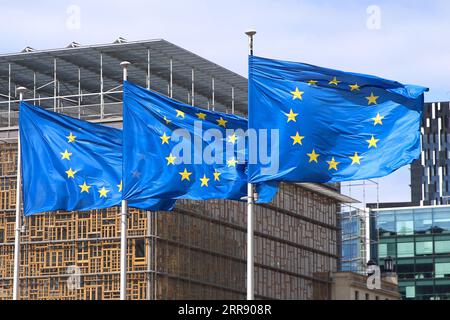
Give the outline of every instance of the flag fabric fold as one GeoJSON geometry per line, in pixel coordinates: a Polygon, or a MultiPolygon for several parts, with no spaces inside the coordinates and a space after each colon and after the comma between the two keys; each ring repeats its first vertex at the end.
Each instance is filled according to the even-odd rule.
{"type": "MultiPolygon", "coordinates": [[[[19,123],[21,139],[22,173],[24,212],[26,216],[38,213],[58,210],[73,211],[84,211],[107,208],[120,205],[122,198],[122,131],[117,129],[72,118],[68,116],[47,111],[39,107],[22,102],[20,106],[20,118],[19,123]]],[[[146,202],[130,202],[128,206],[152,210],[171,210],[174,204],[172,200],[150,200],[146,202]]]]}
{"type": "MultiPolygon", "coordinates": [[[[247,195],[247,171],[248,151],[246,147],[246,132],[248,125],[247,119],[233,115],[210,111],[190,106],[128,82],[124,82],[124,199],[144,200],[150,198],[165,198],[199,200],[219,199],[240,200],[247,195]]],[[[259,194],[258,203],[270,202],[278,190],[277,183],[257,185],[259,194]]]]}
{"type": "Polygon", "coordinates": [[[279,143],[277,153],[270,156],[279,158],[279,165],[276,171],[270,170],[258,161],[249,165],[249,176],[252,183],[268,181],[331,183],[376,178],[385,176],[410,163],[420,157],[421,147],[420,140],[421,136],[420,127],[424,101],[424,92],[429,90],[423,87],[407,85],[373,76],[328,69],[300,63],[268,59],[254,56],[249,56],[249,128],[257,131],[264,130],[276,130],[279,134],[279,143]]]}

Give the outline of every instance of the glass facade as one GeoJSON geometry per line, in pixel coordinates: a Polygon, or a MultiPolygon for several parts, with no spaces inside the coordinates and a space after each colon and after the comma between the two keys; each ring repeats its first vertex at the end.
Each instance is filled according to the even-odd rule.
{"type": "Polygon", "coordinates": [[[351,272],[360,273],[365,272],[365,265],[367,261],[365,244],[366,242],[366,233],[364,212],[360,210],[354,210],[350,211],[340,213],[341,223],[342,249],[341,252],[342,256],[341,263],[341,270],[345,272],[351,272]]]}
{"type": "Polygon", "coordinates": [[[378,251],[379,265],[383,266],[385,258],[390,256],[394,259],[396,271],[399,277],[399,289],[404,299],[419,300],[450,300],[450,206],[430,207],[383,210],[376,211],[376,230],[378,238],[378,251]]]}

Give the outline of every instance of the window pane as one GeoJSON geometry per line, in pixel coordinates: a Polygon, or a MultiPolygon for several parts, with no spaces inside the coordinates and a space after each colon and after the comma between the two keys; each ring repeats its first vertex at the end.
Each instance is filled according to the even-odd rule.
{"type": "Polygon", "coordinates": [[[433,254],[433,242],[431,241],[419,241],[421,242],[416,242],[416,255],[426,255],[433,254]]]}
{"type": "Polygon", "coordinates": [[[418,234],[430,234],[432,231],[432,215],[430,210],[429,212],[425,212],[421,213],[417,212],[414,216],[415,228],[415,233],[418,234]]]}
{"type": "Polygon", "coordinates": [[[435,274],[436,278],[439,278],[450,277],[450,263],[436,263],[435,266],[435,274]]]}
{"type": "Polygon", "coordinates": [[[397,255],[399,258],[406,257],[413,257],[414,255],[414,243],[398,243],[397,246],[397,255]]]}
{"type": "Polygon", "coordinates": [[[435,233],[449,233],[450,231],[450,210],[446,209],[444,211],[441,209],[435,209],[434,212],[434,227],[435,233]]]}
{"type": "Polygon", "coordinates": [[[413,286],[409,286],[411,287],[406,287],[406,298],[415,298],[416,294],[415,293],[415,287],[413,286]]]}
{"type": "Polygon", "coordinates": [[[436,254],[449,253],[450,253],[450,241],[435,241],[435,250],[436,254]]]}
{"type": "Polygon", "coordinates": [[[380,213],[377,220],[377,225],[379,236],[383,236],[396,235],[395,217],[394,214],[386,214],[380,213]]]}
{"type": "Polygon", "coordinates": [[[397,221],[396,226],[396,230],[398,235],[413,235],[414,233],[414,226],[413,221],[397,221]]]}

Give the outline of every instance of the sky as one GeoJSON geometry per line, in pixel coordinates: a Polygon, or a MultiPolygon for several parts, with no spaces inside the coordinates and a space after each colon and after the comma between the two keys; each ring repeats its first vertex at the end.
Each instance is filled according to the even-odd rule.
{"type": "MultiPolygon", "coordinates": [[[[29,1],[2,1],[0,53],[11,53],[20,51],[27,46],[39,49],[63,48],[73,41],[86,45],[110,43],[120,36],[132,41],[162,38],[191,51],[216,63],[245,76],[247,72],[248,43],[243,31],[254,28],[258,33],[255,38],[255,54],[266,57],[303,62],[346,71],[372,74],[404,83],[422,85],[430,88],[425,101],[450,101],[450,1],[446,0],[375,0],[371,1],[359,0],[326,1],[322,0],[245,0],[209,1],[203,0],[159,0],[95,1],[91,0],[29,1]]],[[[379,180],[380,202],[410,201],[410,169],[406,167],[387,177],[379,180]]],[[[370,202],[376,201],[376,187],[368,187],[365,193],[365,201],[370,202]]],[[[363,188],[351,187],[351,195],[363,201],[363,188]]],[[[343,191],[350,193],[349,188],[345,187],[343,191]]]]}

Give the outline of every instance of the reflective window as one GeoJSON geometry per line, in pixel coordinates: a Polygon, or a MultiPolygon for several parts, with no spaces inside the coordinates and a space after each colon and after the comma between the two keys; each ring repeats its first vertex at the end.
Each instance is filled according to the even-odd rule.
{"type": "Polygon", "coordinates": [[[434,223],[433,225],[435,233],[450,233],[450,210],[446,209],[434,209],[434,223]]]}
{"type": "Polygon", "coordinates": [[[435,253],[438,254],[450,253],[450,241],[437,241],[439,240],[435,241],[435,253]]]}
{"type": "Polygon", "coordinates": [[[406,298],[412,299],[415,298],[416,294],[415,293],[415,288],[414,286],[410,286],[405,288],[406,290],[406,298]]]}
{"type": "Polygon", "coordinates": [[[414,257],[414,243],[412,242],[408,243],[398,243],[397,246],[397,257],[401,258],[404,257],[414,257]]]}
{"type": "Polygon", "coordinates": [[[420,241],[420,240],[416,242],[416,255],[432,255],[433,253],[433,242],[432,240],[426,241],[420,241]]]}
{"type": "Polygon", "coordinates": [[[427,210],[426,212],[416,212],[414,215],[414,229],[416,234],[431,234],[433,225],[432,222],[432,215],[431,210],[427,210]]]}
{"type": "Polygon", "coordinates": [[[450,277],[450,263],[436,263],[435,266],[435,277],[438,278],[445,278],[450,277]]]}
{"type": "Polygon", "coordinates": [[[409,210],[406,211],[406,210],[396,214],[396,231],[398,235],[413,235],[414,233],[414,225],[413,212],[409,210]]]}
{"type": "Polygon", "coordinates": [[[390,213],[380,213],[379,217],[378,215],[377,223],[379,236],[383,236],[396,235],[396,231],[395,218],[394,214],[390,213]]]}

